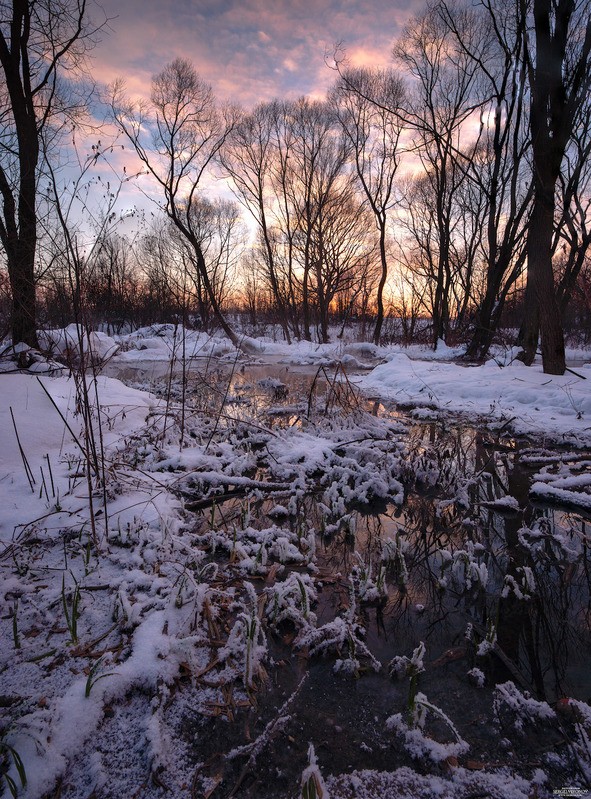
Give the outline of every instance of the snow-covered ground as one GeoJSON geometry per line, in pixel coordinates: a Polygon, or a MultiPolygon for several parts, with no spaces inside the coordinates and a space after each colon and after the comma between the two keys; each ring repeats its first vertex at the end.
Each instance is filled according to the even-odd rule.
{"type": "MultiPolygon", "coordinates": [[[[545,375],[539,363],[527,367],[516,359],[504,364],[492,359],[480,366],[415,360],[401,353],[393,355],[384,363],[359,380],[358,384],[363,390],[412,408],[436,409],[453,414],[464,414],[473,419],[481,418],[519,434],[530,435],[539,440],[584,446],[591,444],[591,362],[580,366],[562,376],[545,375]]],[[[425,412],[415,415],[425,416],[425,412]]]]}
{"type": "MultiPolygon", "coordinates": [[[[440,342],[436,351],[419,345],[380,347],[368,343],[339,340],[333,344],[319,344],[303,341],[290,344],[265,338],[253,339],[245,336],[243,342],[245,353],[254,361],[272,362],[294,366],[331,366],[339,363],[354,376],[355,384],[365,393],[415,409],[417,417],[428,416],[428,410],[438,410],[452,414],[462,414],[525,435],[531,435],[556,443],[591,444],[591,351],[567,349],[567,361],[577,364],[560,377],[544,375],[539,356],[530,368],[516,359],[517,350],[496,350],[485,364],[478,366],[468,365],[459,360],[465,349],[461,346],[451,348],[440,342]]],[[[237,352],[226,339],[190,330],[184,336],[174,325],[155,325],[115,339],[95,332],[90,346],[100,359],[110,359],[112,369],[170,363],[183,359],[236,359],[237,352]]],[[[75,326],[66,331],[44,332],[44,342],[60,354],[77,345],[75,326]]]]}
{"type": "MultiPolygon", "coordinates": [[[[339,363],[350,373],[362,372],[363,376],[355,376],[355,383],[366,393],[412,408],[435,409],[454,414],[461,413],[505,426],[518,434],[541,436],[557,443],[587,444],[591,442],[591,350],[567,349],[567,362],[577,364],[560,377],[543,374],[539,355],[532,367],[526,367],[516,358],[517,349],[497,349],[487,362],[479,366],[465,364],[460,359],[465,349],[461,346],[451,348],[440,342],[436,351],[420,345],[379,347],[369,343],[338,340],[331,345],[302,341],[288,344],[267,338],[251,338],[244,336],[242,340],[245,354],[254,361],[271,362],[296,366],[330,366],[339,363]]],[[[109,360],[114,370],[130,367],[144,367],[159,363],[168,364],[182,359],[205,360],[219,358],[231,361],[236,359],[237,353],[227,339],[193,331],[183,332],[173,325],[155,325],[114,339],[102,333],[93,333],[89,344],[99,359],[109,360]]],[[[73,325],[64,330],[43,332],[43,344],[61,356],[78,346],[76,329],[73,325]]]]}
{"type": "MultiPolygon", "coordinates": [[[[31,799],[60,795],[66,799],[98,797],[216,796],[216,774],[200,772],[199,740],[181,736],[186,714],[231,714],[230,707],[255,706],[256,685],[263,684],[269,631],[287,619],[296,626],[298,644],[312,654],[333,648],[340,654],[334,670],[344,674],[381,665],[364,646],[353,610],[318,629],[315,625],[316,533],[307,519],[296,533],[281,519],[299,513],[300,502],[312,489],[319,490],[328,528],[347,520],[349,503],[382,498],[401,504],[405,466],[403,425],[367,415],[281,430],[219,428],[206,414],[181,414],[179,406],[105,376],[44,375],[41,359],[24,371],[6,358],[0,380],[0,696],[3,710],[0,747],[5,797],[12,781],[19,795],[31,799]],[[211,526],[203,534],[185,504],[219,490],[261,492],[266,488],[275,491],[274,523],[259,530],[250,524],[247,505],[233,533],[211,526]],[[340,651],[346,641],[357,641],[357,656],[340,651]],[[258,476],[263,449],[266,478],[258,476]],[[289,576],[289,563],[297,566],[300,577],[289,576]]],[[[459,413],[547,442],[591,445],[591,363],[584,363],[563,377],[544,376],[539,365],[528,368],[504,355],[477,368],[450,361],[458,351],[385,348],[354,342],[331,345],[293,344],[251,338],[240,355],[224,340],[189,332],[184,340],[172,326],[158,326],[116,339],[94,334],[89,349],[115,369],[178,361],[183,356],[205,362],[266,361],[291,367],[343,365],[364,393],[410,406],[417,417],[436,412],[459,413]]],[[[426,775],[405,767],[386,773],[361,772],[325,778],[330,797],[463,797],[479,795],[510,799],[545,795],[543,770],[516,775],[503,768],[465,768],[455,755],[426,775]]],[[[589,492],[588,474],[550,473],[543,464],[535,488],[541,498],[555,492],[589,492]]],[[[281,714],[232,758],[248,755],[251,771],[282,723],[281,714]]],[[[45,336],[60,355],[77,348],[75,329],[45,336]]],[[[411,730],[401,721],[416,748],[427,751],[420,726],[411,730]]],[[[579,758],[584,760],[587,720],[582,720],[579,758]]],[[[332,773],[319,757],[322,772],[332,773]]]]}
{"type": "MultiPolygon", "coordinates": [[[[544,375],[539,356],[530,368],[516,359],[517,350],[499,350],[482,366],[469,366],[456,359],[464,352],[464,347],[449,348],[441,341],[436,351],[419,345],[382,347],[367,343],[339,341],[335,344],[318,344],[302,341],[291,345],[266,339],[249,339],[245,337],[249,355],[255,359],[299,366],[310,366],[342,364],[350,373],[364,372],[363,376],[354,376],[355,383],[365,392],[410,408],[436,409],[453,414],[461,413],[502,425],[518,434],[533,435],[558,443],[591,444],[591,351],[569,349],[566,357],[577,365],[560,377],[544,375]]],[[[173,341],[170,330],[159,329],[159,335],[150,335],[153,328],[121,338],[120,344],[125,349],[113,358],[113,364],[163,360],[169,361],[173,352],[180,358],[182,347],[179,336],[173,341]]],[[[211,339],[204,334],[189,332],[185,346],[187,357],[235,357],[235,352],[225,339],[211,339]]],[[[110,345],[105,341],[103,348],[109,352],[110,345]]]]}

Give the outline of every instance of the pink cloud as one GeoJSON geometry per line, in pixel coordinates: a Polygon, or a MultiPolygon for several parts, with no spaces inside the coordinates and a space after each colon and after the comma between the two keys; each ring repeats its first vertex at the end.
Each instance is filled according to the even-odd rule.
{"type": "Polygon", "coordinates": [[[389,63],[391,42],[412,10],[405,0],[400,0],[396,6],[389,0],[286,0],[276,0],[272,5],[265,0],[227,0],[220,2],[205,0],[171,4],[152,0],[102,0],[113,31],[95,50],[96,75],[106,82],[119,75],[126,77],[131,92],[136,96],[148,93],[150,77],[176,56],[183,56],[192,60],[203,77],[211,83],[220,99],[238,100],[246,106],[278,96],[284,97],[322,93],[335,77],[324,64],[325,51],[330,52],[336,42],[343,42],[354,64],[389,63]]]}

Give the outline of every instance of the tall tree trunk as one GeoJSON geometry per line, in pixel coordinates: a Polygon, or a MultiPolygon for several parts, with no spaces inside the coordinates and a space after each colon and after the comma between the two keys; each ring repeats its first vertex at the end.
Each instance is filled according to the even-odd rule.
{"type": "Polygon", "coordinates": [[[34,272],[35,250],[35,238],[30,241],[20,241],[13,262],[8,258],[8,267],[12,296],[12,337],[13,345],[22,342],[35,349],[39,346],[37,337],[36,324],[36,293],[34,272]]]}
{"type": "Polygon", "coordinates": [[[522,251],[516,261],[510,274],[503,283],[503,278],[508,270],[511,257],[506,248],[503,248],[496,262],[489,268],[486,291],[477,315],[476,326],[465,357],[481,360],[485,358],[489,350],[499,324],[507,295],[521,273],[525,256],[522,251]]]}
{"type": "Polygon", "coordinates": [[[13,37],[9,51],[4,38],[0,38],[0,59],[8,91],[18,147],[18,190],[15,197],[4,170],[0,165],[0,190],[3,200],[3,218],[0,224],[0,236],[5,250],[12,294],[12,344],[23,342],[33,347],[38,347],[36,328],[36,296],[34,271],[37,237],[36,196],[37,184],[37,168],[40,154],[39,137],[34,99],[30,83],[31,78],[27,49],[31,22],[31,12],[26,3],[15,3],[11,30],[13,37]]]}
{"type": "Polygon", "coordinates": [[[375,328],[374,329],[373,340],[376,345],[379,345],[384,318],[384,311],[383,294],[388,272],[385,241],[385,220],[380,219],[380,234],[379,243],[381,266],[381,274],[377,292],[377,312],[375,328]]]}
{"type": "Polygon", "coordinates": [[[524,301],[523,318],[518,335],[517,342],[522,350],[518,357],[527,365],[531,365],[535,357],[539,340],[539,310],[534,285],[533,274],[530,274],[530,269],[528,264],[527,280],[524,301]]]}
{"type": "Polygon", "coordinates": [[[307,240],[305,247],[302,292],[303,331],[304,339],[311,342],[310,316],[309,293],[310,265],[309,244],[307,240]]]}
{"type": "Polygon", "coordinates": [[[566,369],[563,334],[553,273],[552,256],[556,184],[579,111],[591,88],[591,18],[584,7],[577,8],[576,0],[533,0],[533,14],[535,41],[535,54],[528,52],[529,44],[525,39],[530,88],[530,117],[533,160],[533,208],[527,241],[528,271],[526,321],[523,331],[524,361],[531,363],[537,342],[535,326],[535,312],[539,314],[543,368],[548,374],[563,374],[566,369]]]}
{"type": "Polygon", "coordinates": [[[480,360],[484,358],[489,348],[493,333],[491,326],[496,294],[496,290],[493,290],[492,284],[489,284],[477,314],[475,328],[466,352],[466,358],[471,359],[480,360]]]}
{"type": "MultiPolygon", "coordinates": [[[[531,365],[535,357],[540,337],[544,373],[560,375],[566,370],[563,332],[553,272],[552,246],[555,210],[555,187],[563,155],[554,146],[553,138],[544,132],[532,141],[534,161],[533,190],[533,204],[526,245],[528,263],[524,318],[518,341],[524,350],[520,357],[527,365],[531,365]]],[[[543,109],[535,107],[533,128],[540,127],[539,118],[543,116],[543,109]]]]}
{"type": "Polygon", "coordinates": [[[535,196],[527,243],[528,265],[528,286],[526,292],[526,298],[531,308],[526,307],[526,323],[523,344],[525,356],[524,363],[532,363],[537,346],[536,311],[539,319],[539,329],[541,340],[542,360],[544,372],[549,374],[562,375],[565,371],[565,354],[563,330],[555,290],[552,259],[552,241],[554,217],[554,203],[543,197],[535,196]]]}

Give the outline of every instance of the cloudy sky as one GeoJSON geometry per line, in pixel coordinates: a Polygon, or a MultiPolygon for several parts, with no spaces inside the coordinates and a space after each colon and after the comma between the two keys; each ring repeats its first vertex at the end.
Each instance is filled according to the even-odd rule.
{"type": "Polygon", "coordinates": [[[335,43],[342,42],[352,64],[387,65],[390,61],[391,43],[412,12],[422,5],[421,0],[176,0],[98,0],[110,22],[110,32],[104,35],[94,54],[96,77],[106,82],[120,76],[126,78],[130,92],[141,94],[148,89],[151,76],[176,57],[181,56],[191,59],[202,76],[211,83],[218,99],[237,101],[248,107],[259,101],[280,97],[296,97],[303,94],[322,95],[335,77],[325,64],[324,53],[332,51],[335,43]]]}

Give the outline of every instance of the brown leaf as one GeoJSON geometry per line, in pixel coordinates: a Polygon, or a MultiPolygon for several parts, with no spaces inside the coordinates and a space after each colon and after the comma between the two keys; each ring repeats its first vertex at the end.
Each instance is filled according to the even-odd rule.
{"type": "Polygon", "coordinates": [[[271,566],[266,577],[266,583],[272,586],[275,582],[277,573],[279,571],[281,564],[276,563],[271,566]]]}
{"type": "Polygon", "coordinates": [[[466,768],[470,770],[483,770],[487,768],[487,764],[479,761],[471,760],[466,761],[466,768]]]}

